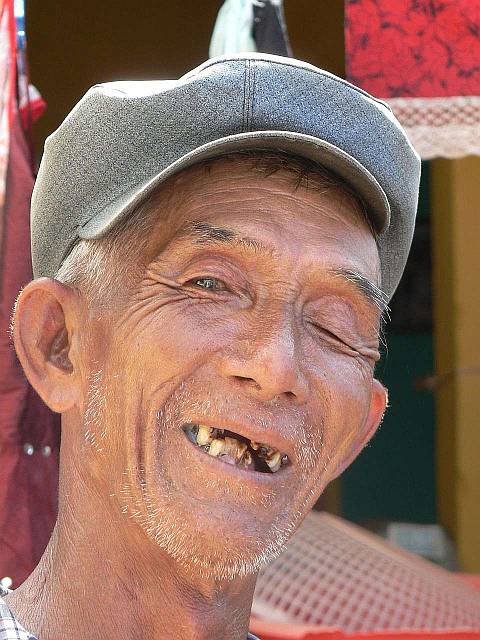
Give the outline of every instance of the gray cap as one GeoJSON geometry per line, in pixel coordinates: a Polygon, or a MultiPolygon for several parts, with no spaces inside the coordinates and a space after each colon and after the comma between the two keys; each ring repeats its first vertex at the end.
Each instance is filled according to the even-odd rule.
{"type": "Polygon", "coordinates": [[[366,202],[373,226],[379,234],[377,240],[381,263],[383,289],[390,299],[402,275],[412,240],[417,204],[420,173],[420,160],[402,128],[386,104],[342,79],[302,61],[265,54],[249,53],[212,58],[178,80],[113,82],[93,86],[74,108],[62,124],[47,140],[32,198],[31,223],[33,268],[35,277],[53,276],[78,239],[100,238],[122,217],[128,215],[151,190],[172,174],[201,160],[239,149],[279,149],[317,161],[343,177],[366,202]]]}

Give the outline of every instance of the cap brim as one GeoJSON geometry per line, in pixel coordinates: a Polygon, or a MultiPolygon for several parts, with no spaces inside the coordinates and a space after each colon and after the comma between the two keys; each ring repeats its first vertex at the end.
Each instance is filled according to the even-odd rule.
{"type": "Polygon", "coordinates": [[[276,149],[291,153],[317,162],[340,176],[355,190],[365,203],[370,220],[377,233],[382,234],[388,229],[390,222],[390,207],[386,194],[374,176],[359,162],[346,152],[326,141],[309,135],[286,131],[254,131],[224,137],[201,146],[182,156],[145,183],[140,184],[112,202],[99,213],[78,229],[78,236],[82,239],[95,239],[104,236],[118,221],[131,213],[160,184],[177,172],[204,160],[237,150],[276,149]]]}

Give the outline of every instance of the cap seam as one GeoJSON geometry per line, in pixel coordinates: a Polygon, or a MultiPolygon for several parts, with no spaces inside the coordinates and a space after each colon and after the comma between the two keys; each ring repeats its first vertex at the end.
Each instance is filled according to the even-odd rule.
{"type": "Polygon", "coordinates": [[[255,72],[255,65],[253,60],[249,60],[249,85],[248,108],[248,127],[247,131],[250,132],[252,128],[252,124],[253,110],[252,111],[253,103],[253,95],[255,72]]]}
{"type": "MultiPolygon", "coordinates": [[[[329,73],[325,74],[310,68],[291,64],[287,62],[277,60],[272,61],[268,58],[263,58],[259,57],[254,59],[256,61],[260,60],[296,69],[300,69],[315,75],[320,76],[327,77],[336,83],[356,92],[387,108],[390,113],[394,115],[392,108],[390,107],[388,103],[374,96],[357,86],[342,78],[339,78],[329,73]]],[[[182,77],[185,78],[194,77],[200,74],[203,70],[221,62],[232,62],[240,60],[242,59],[233,57],[227,58],[222,57],[220,58],[214,58],[207,61],[198,67],[195,73],[191,72],[182,77]]],[[[249,62],[253,59],[244,58],[244,60],[249,62]]]]}
{"type": "Polygon", "coordinates": [[[246,112],[245,131],[248,132],[250,131],[250,107],[251,85],[251,61],[247,59],[247,74],[246,81],[247,85],[246,90],[246,112]]]}
{"type": "Polygon", "coordinates": [[[251,125],[253,131],[255,129],[253,125],[254,117],[254,107],[256,91],[257,68],[255,61],[253,61],[252,69],[253,73],[252,91],[251,96],[251,125]]]}
{"type": "Polygon", "coordinates": [[[244,62],[244,73],[243,94],[242,117],[242,132],[245,132],[245,123],[246,101],[247,79],[248,66],[247,61],[246,59],[244,62]]]}

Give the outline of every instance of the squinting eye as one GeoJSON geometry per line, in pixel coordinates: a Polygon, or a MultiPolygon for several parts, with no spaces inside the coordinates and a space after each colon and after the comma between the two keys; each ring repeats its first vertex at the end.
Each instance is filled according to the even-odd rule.
{"type": "Polygon", "coordinates": [[[200,278],[189,281],[197,287],[212,290],[220,290],[225,289],[225,284],[220,280],[215,278],[207,277],[203,277],[205,278],[200,278]]]}
{"type": "Polygon", "coordinates": [[[346,344],[341,338],[334,333],[330,331],[324,327],[316,324],[312,325],[314,326],[317,332],[337,342],[344,344],[346,344]]]}

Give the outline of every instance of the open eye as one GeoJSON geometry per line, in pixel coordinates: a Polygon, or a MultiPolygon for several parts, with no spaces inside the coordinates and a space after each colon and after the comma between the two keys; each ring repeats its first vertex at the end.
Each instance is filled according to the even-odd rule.
{"type": "Polygon", "coordinates": [[[217,291],[225,290],[226,286],[224,282],[216,278],[210,277],[204,277],[191,280],[185,283],[196,287],[204,289],[217,291]]]}

